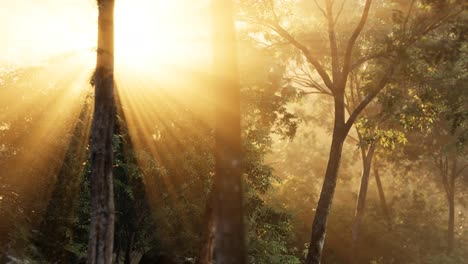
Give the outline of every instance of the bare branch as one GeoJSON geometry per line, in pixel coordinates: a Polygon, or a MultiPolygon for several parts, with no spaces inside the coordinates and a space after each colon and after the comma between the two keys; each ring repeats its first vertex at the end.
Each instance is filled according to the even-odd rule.
{"type": "Polygon", "coordinates": [[[291,80],[305,88],[309,88],[317,90],[313,92],[308,92],[304,91],[303,90],[304,94],[318,93],[323,94],[332,95],[332,93],[324,88],[316,82],[311,79],[304,78],[296,76],[296,77],[291,78],[293,79],[291,80]]]}
{"type": "Polygon", "coordinates": [[[467,168],[468,168],[468,164],[466,164],[456,172],[454,176],[455,176],[455,178],[459,177],[463,171],[467,168]]]}
{"type": "Polygon", "coordinates": [[[344,7],[346,0],[343,0],[339,10],[335,18],[334,19],[335,24],[337,23],[340,16],[344,8],[344,7]]]}
{"type": "Polygon", "coordinates": [[[351,139],[354,143],[359,143],[359,140],[354,137],[350,135],[349,136],[348,134],[347,139],[351,139]]]}
{"type": "Polygon", "coordinates": [[[266,21],[258,20],[258,19],[246,16],[241,16],[243,17],[237,17],[236,20],[239,21],[245,22],[250,24],[262,26],[270,29],[276,32],[276,30],[274,26],[270,23],[266,21]]]}
{"type": "Polygon", "coordinates": [[[323,92],[321,91],[312,91],[308,92],[304,91],[302,93],[303,95],[316,94],[327,95],[332,96],[332,94],[323,92]]]}
{"type": "Polygon", "coordinates": [[[270,5],[275,20],[272,22],[264,21],[260,21],[256,19],[248,17],[237,18],[241,21],[261,25],[273,30],[274,31],[286,40],[292,45],[301,51],[308,62],[313,65],[324,82],[327,87],[333,92],[334,90],[334,85],[328,74],[325,69],[318,60],[311,53],[307,47],[301,43],[295,38],[286,30],[281,26],[277,16],[274,9],[274,5],[273,0],[269,0],[270,5]]]}
{"type": "Polygon", "coordinates": [[[319,4],[317,1],[318,0],[314,0],[315,3],[317,7],[323,15],[326,19],[327,17],[327,15],[325,11],[319,4]]]}
{"type": "Polygon", "coordinates": [[[268,0],[268,3],[269,5],[274,18],[275,23],[276,22],[279,22],[279,19],[276,13],[275,9],[274,0],[268,0]]]}
{"type": "Polygon", "coordinates": [[[393,49],[389,49],[383,52],[376,53],[365,56],[359,59],[351,65],[350,71],[354,70],[355,69],[364,63],[370,60],[387,57],[388,56],[393,52],[396,51],[396,48],[391,48],[393,49]]]}
{"type": "Polygon", "coordinates": [[[313,65],[324,82],[327,87],[333,92],[334,90],[334,85],[329,76],[321,64],[311,53],[307,47],[298,41],[287,31],[277,23],[274,25],[272,25],[277,33],[288,41],[295,47],[301,51],[309,63],[313,65]]]}
{"type": "Polygon", "coordinates": [[[407,35],[406,34],[406,29],[408,22],[410,16],[413,9],[413,5],[414,7],[415,0],[412,0],[407,14],[404,21],[403,26],[403,34],[407,35]]]}
{"type": "Polygon", "coordinates": [[[260,46],[266,49],[270,49],[276,46],[289,45],[289,43],[285,42],[265,42],[260,40],[256,38],[250,38],[253,42],[259,46],[260,46]]]}
{"type": "Polygon", "coordinates": [[[351,65],[352,61],[351,62],[353,48],[357,39],[359,36],[364,27],[367,20],[372,0],[366,0],[366,1],[362,15],[360,21],[358,25],[354,31],[348,42],[344,60],[343,70],[342,75],[342,79],[340,85],[340,89],[344,89],[345,87],[348,75],[351,69],[351,65]]]}
{"type": "Polygon", "coordinates": [[[327,0],[326,5],[326,16],[328,23],[328,32],[330,44],[330,48],[332,64],[332,75],[334,83],[338,83],[337,82],[339,78],[340,70],[339,58],[338,49],[335,30],[335,26],[333,16],[333,4],[331,0],[327,0]]]}
{"type": "Polygon", "coordinates": [[[305,85],[303,86],[314,88],[320,91],[325,94],[329,95],[333,95],[331,90],[328,89],[320,84],[316,81],[314,79],[309,69],[309,65],[305,65],[306,67],[307,68],[301,67],[297,69],[301,72],[301,73],[296,73],[296,78],[303,81],[305,85]],[[302,73],[302,77],[300,74],[302,73]]]}

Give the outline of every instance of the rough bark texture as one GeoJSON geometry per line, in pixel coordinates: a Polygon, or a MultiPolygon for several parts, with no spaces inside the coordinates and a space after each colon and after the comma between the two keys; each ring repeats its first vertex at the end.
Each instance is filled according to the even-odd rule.
{"type": "Polygon", "coordinates": [[[236,48],[233,14],[233,4],[231,0],[213,0],[213,17],[214,79],[216,104],[215,125],[215,139],[216,143],[215,156],[214,205],[216,231],[215,240],[216,264],[241,264],[246,263],[243,219],[242,161],[241,144],[240,115],[240,87],[238,76],[236,48]]]}
{"type": "Polygon", "coordinates": [[[352,230],[352,237],[355,244],[357,244],[359,239],[360,227],[362,220],[364,216],[368,186],[370,176],[372,160],[375,148],[375,144],[371,144],[367,151],[364,147],[362,150],[363,167],[363,171],[358,198],[355,214],[352,230]]]}
{"type": "Polygon", "coordinates": [[[329,158],[322,189],[312,227],[311,243],[310,244],[306,260],[306,264],[316,264],[320,263],[322,254],[323,246],[325,240],[326,230],[328,218],[332,203],[334,194],[341,160],[343,144],[347,134],[344,124],[344,98],[338,95],[335,99],[335,122],[329,158]]]}
{"type": "Polygon", "coordinates": [[[93,121],[91,133],[91,219],[88,250],[88,264],[108,264],[112,263],[114,232],[115,210],[113,196],[113,178],[112,174],[113,160],[113,136],[115,111],[114,100],[114,59],[113,24],[114,0],[98,0],[99,17],[98,18],[98,42],[96,70],[92,81],[95,87],[95,104],[93,121]]]}

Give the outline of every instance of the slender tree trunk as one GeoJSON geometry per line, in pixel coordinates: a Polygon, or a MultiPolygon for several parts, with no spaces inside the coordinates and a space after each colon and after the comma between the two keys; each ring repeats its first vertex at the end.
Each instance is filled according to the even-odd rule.
{"type": "Polygon", "coordinates": [[[448,231],[448,251],[449,253],[453,251],[454,245],[454,240],[455,220],[455,207],[454,196],[452,193],[449,202],[449,212],[448,231]]]}
{"type": "Polygon", "coordinates": [[[375,148],[375,144],[373,143],[368,147],[367,154],[365,149],[362,150],[363,155],[363,172],[361,180],[360,189],[357,203],[353,225],[352,230],[352,236],[355,246],[357,246],[360,230],[360,225],[361,225],[365,210],[369,179],[370,178],[371,166],[375,148]]]}
{"type": "Polygon", "coordinates": [[[113,21],[114,5],[114,0],[98,0],[99,17],[98,18],[98,37],[97,60],[95,73],[93,79],[93,83],[95,87],[95,105],[93,123],[91,133],[91,220],[88,250],[88,264],[108,264],[112,263],[114,233],[115,209],[113,197],[113,178],[112,174],[113,160],[113,138],[115,107],[114,104],[114,35],[113,21]]]}
{"type": "Polygon", "coordinates": [[[210,193],[207,201],[205,215],[205,226],[203,231],[202,238],[201,248],[197,262],[197,264],[213,264],[213,255],[215,243],[215,225],[214,221],[213,200],[213,193],[210,193]]]}
{"type": "Polygon", "coordinates": [[[384,190],[382,185],[378,167],[377,168],[377,164],[374,164],[374,175],[376,182],[376,183],[378,190],[380,200],[382,211],[390,229],[391,229],[392,225],[391,216],[390,218],[390,213],[386,200],[384,190]]]}
{"type": "Polygon", "coordinates": [[[127,246],[125,250],[124,263],[125,264],[130,264],[131,262],[131,256],[132,248],[133,246],[136,233],[132,231],[129,237],[129,241],[127,241],[127,246]]]}
{"type": "Polygon", "coordinates": [[[240,86],[238,78],[236,47],[233,13],[233,4],[231,0],[213,0],[213,6],[214,62],[216,110],[215,119],[215,139],[216,143],[215,156],[214,205],[216,231],[215,240],[216,264],[242,264],[246,263],[244,236],[243,213],[242,161],[241,144],[240,113],[240,86]]]}
{"type": "Polygon", "coordinates": [[[327,222],[333,199],[341,160],[343,144],[347,134],[345,127],[344,116],[344,96],[337,95],[335,98],[335,121],[329,158],[322,189],[312,227],[312,231],[311,240],[306,260],[306,264],[319,264],[321,260],[322,252],[326,234],[327,222]]]}
{"type": "Polygon", "coordinates": [[[449,208],[448,232],[448,251],[450,254],[453,250],[454,248],[454,244],[455,222],[455,182],[457,166],[457,161],[455,160],[453,164],[452,172],[450,173],[449,186],[448,198],[449,208]]]}

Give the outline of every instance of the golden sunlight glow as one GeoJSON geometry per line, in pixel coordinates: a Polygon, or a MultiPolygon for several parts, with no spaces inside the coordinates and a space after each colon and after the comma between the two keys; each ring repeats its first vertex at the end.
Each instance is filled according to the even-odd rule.
{"type": "MultiPolygon", "coordinates": [[[[0,90],[0,104],[3,108],[0,119],[6,125],[1,138],[3,148],[10,148],[15,149],[12,155],[3,157],[4,169],[8,176],[5,181],[23,192],[32,199],[48,199],[47,192],[44,196],[33,198],[37,193],[37,186],[46,182],[53,184],[55,180],[54,175],[58,174],[64,162],[64,158],[76,126],[79,122],[83,124],[84,128],[83,134],[77,136],[77,140],[85,145],[88,140],[91,121],[89,113],[80,118],[80,113],[84,110],[83,105],[84,94],[87,90],[90,70],[89,65],[84,64],[74,56],[67,58],[62,57],[45,65],[38,67],[25,67],[17,72],[17,77],[9,80],[0,90]]],[[[81,148],[76,155],[86,155],[85,150],[81,148]]]]}
{"type": "Polygon", "coordinates": [[[91,49],[95,42],[96,9],[90,0],[81,1],[73,0],[66,1],[54,0],[45,0],[41,1],[31,0],[20,0],[10,1],[2,0],[0,6],[0,35],[3,36],[0,46],[0,63],[4,64],[6,63],[23,66],[33,64],[37,64],[51,56],[59,55],[64,52],[75,50],[91,49]]]}
{"type": "MultiPolygon", "coordinates": [[[[205,64],[209,56],[210,40],[209,33],[210,29],[208,15],[208,1],[171,0],[117,0],[115,8],[115,41],[116,63],[118,68],[129,68],[160,67],[165,64],[180,65],[197,68],[197,64],[205,64]]],[[[36,1],[32,0],[3,1],[0,11],[0,35],[9,37],[0,43],[0,62],[21,65],[36,63],[49,57],[60,53],[80,50],[84,52],[95,49],[97,36],[96,31],[97,9],[95,0],[69,0],[65,1],[53,0],[36,1]]]]}
{"type": "Polygon", "coordinates": [[[185,0],[143,0],[137,1],[122,0],[116,1],[115,18],[115,50],[117,67],[121,66],[134,68],[157,67],[166,64],[186,65],[197,68],[195,64],[203,63],[209,52],[209,29],[208,22],[203,14],[204,10],[185,0]]]}
{"type": "MultiPolygon", "coordinates": [[[[91,122],[91,113],[86,112],[84,118],[78,119],[83,109],[84,95],[90,87],[89,82],[94,65],[97,34],[97,13],[96,0],[17,0],[2,2],[0,13],[0,35],[8,37],[0,43],[0,69],[26,69],[17,79],[25,84],[22,93],[14,93],[12,88],[0,90],[0,105],[9,105],[0,116],[0,129],[6,130],[23,120],[33,123],[23,137],[5,139],[29,150],[30,155],[12,157],[9,165],[13,175],[29,175],[17,168],[32,168],[42,175],[53,175],[60,169],[72,133],[77,122],[84,122],[87,132],[79,137],[84,146],[89,138],[89,129],[91,122]],[[62,139],[63,145],[45,144],[43,138],[62,139]],[[49,110],[41,114],[33,111],[40,106],[49,110]],[[51,167],[51,158],[57,159],[55,165],[51,167]],[[47,174],[46,170],[55,172],[47,174]]],[[[131,140],[136,151],[147,151],[151,157],[159,161],[165,155],[180,149],[178,135],[195,131],[177,131],[177,116],[179,111],[189,109],[198,113],[205,112],[211,105],[207,91],[210,79],[208,75],[211,65],[210,21],[208,0],[195,1],[189,0],[117,0],[115,8],[115,40],[116,90],[130,134],[131,140]],[[171,133],[168,141],[171,145],[155,147],[159,132],[165,129],[171,133]]],[[[28,186],[32,179],[18,176],[11,179],[15,184],[28,186]]],[[[174,186],[173,179],[165,179],[167,189],[177,191],[178,187],[174,186]]],[[[150,183],[151,179],[146,179],[148,194],[158,192],[150,183]]],[[[144,167],[144,157],[137,157],[139,163],[144,167]]],[[[0,89],[4,82],[0,71],[0,89]]]]}

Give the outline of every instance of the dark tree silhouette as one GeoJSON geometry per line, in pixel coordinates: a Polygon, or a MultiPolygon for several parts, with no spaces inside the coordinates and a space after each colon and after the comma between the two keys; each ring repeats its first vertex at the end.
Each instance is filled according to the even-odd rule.
{"type": "Polygon", "coordinates": [[[114,232],[115,210],[113,194],[113,178],[112,174],[113,160],[113,135],[115,114],[114,89],[114,24],[113,20],[114,12],[114,0],[98,0],[98,43],[96,68],[92,82],[95,88],[95,104],[92,128],[91,133],[91,177],[90,181],[91,189],[91,219],[88,250],[88,264],[103,264],[112,263],[114,232]]]}

